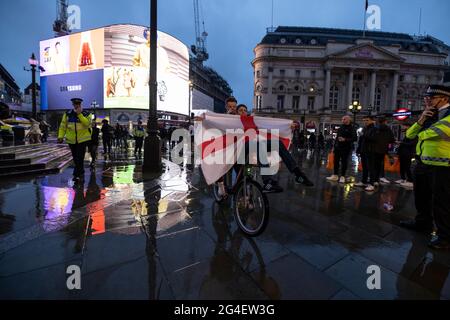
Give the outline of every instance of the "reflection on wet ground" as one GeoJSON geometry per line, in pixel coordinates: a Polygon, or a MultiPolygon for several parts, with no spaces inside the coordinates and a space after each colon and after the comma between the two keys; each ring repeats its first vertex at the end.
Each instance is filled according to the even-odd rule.
{"type": "MultiPolygon", "coordinates": [[[[297,186],[285,168],[277,175],[285,193],[269,196],[271,215],[268,228],[263,235],[254,239],[246,238],[237,228],[229,205],[216,205],[198,169],[190,165],[180,167],[165,160],[162,175],[148,176],[142,173],[139,160],[127,155],[115,155],[99,163],[95,171],[86,173],[84,186],[74,187],[71,182],[71,168],[58,175],[33,178],[19,178],[0,183],[0,298],[121,299],[444,299],[450,298],[450,282],[447,277],[450,266],[450,253],[429,250],[425,236],[399,228],[398,221],[415,215],[412,191],[393,185],[382,186],[378,192],[370,194],[354,187],[354,179],[345,185],[325,181],[327,152],[300,151],[295,156],[316,185],[312,188],[297,186]],[[69,291],[66,287],[66,268],[70,265],[80,265],[82,274],[82,291],[69,291]],[[367,290],[367,268],[370,264],[381,267],[381,290],[367,290]],[[393,210],[385,210],[385,203],[393,204],[393,210]]],[[[351,168],[356,174],[358,164],[354,161],[351,168]]]]}

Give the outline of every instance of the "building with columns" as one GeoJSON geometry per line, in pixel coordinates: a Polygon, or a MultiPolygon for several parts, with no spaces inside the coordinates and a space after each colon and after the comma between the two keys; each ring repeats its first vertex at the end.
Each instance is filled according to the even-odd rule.
{"type": "Polygon", "coordinates": [[[254,50],[255,57],[252,63],[254,70],[254,110],[256,114],[261,115],[291,118],[295,120],[304,120],[308,128],[316,128],[316,132],[338,125],[342,116],[347,113],[349,105],[356,100],[362,107],[362,112],[356,117],[359,121],[362,114],[369,112],[373,114],[391,114],[401,106],[416,112],[422,108],[422,94],[429,84],[439,84],[443,82],[445,73],[449,71],[449,47],[442,42],[429,36],[415,37],[406,34],[366,31],[300,27],[280,27],[269,31],[254,50]]]}

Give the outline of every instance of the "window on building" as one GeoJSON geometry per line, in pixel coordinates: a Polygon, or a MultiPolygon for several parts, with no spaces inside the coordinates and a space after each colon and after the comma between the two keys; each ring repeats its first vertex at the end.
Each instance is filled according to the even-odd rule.
{"type": "Polygon", "coordinates": [[[375,91],[375,98],[374,102],[375,106],[374,107],[377,112],[380,112],[381,108],[382,96],[382,92],[381,88],[377,87],[375,91]]]}
{"type": "Polygon", "coordinates": [[[361,74],[355,74],[354,77],[354,81],[362,81],[363,79],[363,75],[361,74]]]}
{"type": "Polygon", "coordinates": [[[315,102],[315,97],[313,96],[312,96],[308,97],[308,99],[307,106],[308,110],[314,110],[315,102]]]}
{"type": "Polygon", "coordinates": [[[280,76],[283,77],[285,76],[285,70],[284,69],[280,69],[280,76]]]}
{"type": "Polygon", "coordinates": [[[356,101],[360,102],[361,92],[360,88],[356,87],[354,87],[352,93],[352,101],[356,101]]]}
{"type": "Polygon", "coordinates": [[[399,77],[399,81],[401,82],[405,81],[405,76],[404,75],[400,75],[399,77]]]}
{"type": "Polygon", "coordinates": [[[295,74],[298,79],[301,75],[301,70],[296,70],[295,73],[295,74]]]}
{"type": "Polygon", "coordinates": [[[311,71],[311,77],[314,78],[316,77],[316,71],[312,70],[314,71],[311,71]]]}
{"type": "Polygon", "coordinates": [[[280,112],[284,110],[284,106],[285,96],[283,95],[279,95],[277,98],[277,110],[280,112]]]}
{"type": "Polygon", "coordinates": [[[338,87],[334,85],[330,89],[329,101],[329,105],[332,110],[337,110],[338,108],[338,104],[339,92],[338,87]]]}
{"type": "Polygon", "coordinates": [[[256,77],[259,78],[260,78],[260,70],[256,71],[256,77]]]}
{"type": "Polygon", "coordinates": [[[258,95],[257,97],[256,95],[256,106],[257,110],[261,110],[262,108],[262,96],[258,95]]]}
{"type": "Polygon", "coordinates": [[[298,111],[299,110],[300,102],[300,96],[293,96],[293,105],[292,107],[294,111],[298,111]]]}

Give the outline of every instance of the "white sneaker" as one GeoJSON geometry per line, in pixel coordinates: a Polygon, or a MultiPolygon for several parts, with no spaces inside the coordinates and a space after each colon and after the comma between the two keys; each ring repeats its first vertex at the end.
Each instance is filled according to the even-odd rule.
{"type": "Polygon", "coordinates": [[[345,177],[341,176],[339,180],[339,183],[344,184],[346,183],[346,181],[345,177]]]}
{"type": "Polygon", "coordinates": [[[354,186],[357,187],[363,187],[363,188],[367,187],[367,185],[361,182],[357,182],[359,183],[355,183],[354,186]]]}
{"type": "Polygon", "coordinates": [[[401,184],[406,182],[406,180],[403,180],[401,179],[394,182],[396,184],[401,184]]]}
{"type": "Polygon", "coordinates": [[[325,178],[329,181],[338,181],[339,179],[340,178],[336,175],[332,175],[332,176],[325,178]]]}
{"type": "Polygon", "coordinates": [[[387,179],[383,177],[383,178],[378,179],[380,180],[380,183],[385,184],[390,184],[391,183],[390,180],[387,179]]]}
{"type": "Polygon", "coordinates": [[[405,181],[405,182],[400,184],[401,186],[407,188],[411,188],[411,190],[414,186],[412,182],[405,181]]]}
{"type": "Polygon", "coordinates": [[[368,185],[365,189],[365,191],[370,192],[371,192],[375,191],[375,187],[371,185],[368,185]]]}

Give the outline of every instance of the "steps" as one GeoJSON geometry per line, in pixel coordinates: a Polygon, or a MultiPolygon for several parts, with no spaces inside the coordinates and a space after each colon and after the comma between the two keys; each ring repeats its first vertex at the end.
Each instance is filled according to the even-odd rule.
{"type": "Polygon", "coordinates": [[[0,177],[4,177],[34,174],[45,174],[58,173],[68,166],[72,161],[70,149],[67,145],[47,144],[31,145],[25,145],[13,147],[8,147],[0,148],[0,177]]]}

